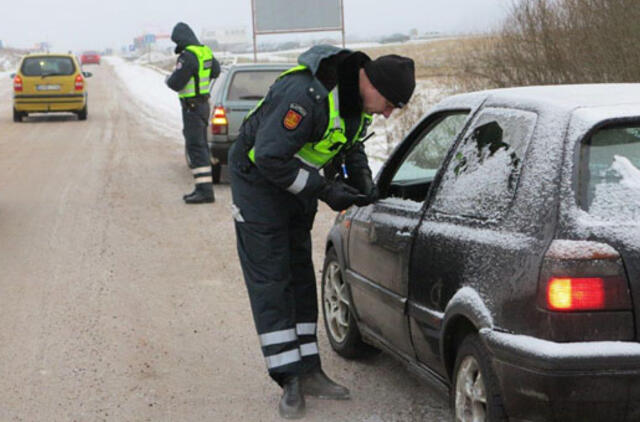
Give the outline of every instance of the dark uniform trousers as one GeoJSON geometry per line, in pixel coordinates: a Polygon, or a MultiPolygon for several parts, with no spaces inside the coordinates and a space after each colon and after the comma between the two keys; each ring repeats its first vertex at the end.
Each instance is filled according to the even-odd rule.
{"type": "Polygon", "coordinates": [[[181,100],[182,107],[183,129],[187,153],[191,163],[193,176],[195,180],[196,185],[204,183],[212,183],[212,172],[207,139],[207,131],[210,108],[207,99],[203,97],[198,99],[181,100]]]}
{"type": "Polygon", "coordinates": [[[253,315],[263,353],[270,376],[281,385],[289,376],[298,375],[320,366],[316,334],[318,313],[316,282],[312,260],[311,231],[317,207],[317,199],[304,201],[292,194],[268,182],[252,164],[243,157],[246,153],[240,137],[229,153],[231,166],[230,171],[238,252],[250,300],[253,315]]]}

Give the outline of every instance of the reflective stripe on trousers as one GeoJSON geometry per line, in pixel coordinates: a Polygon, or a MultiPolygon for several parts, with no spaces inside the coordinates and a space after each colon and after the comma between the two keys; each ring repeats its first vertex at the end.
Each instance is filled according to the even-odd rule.
{"type": "Polygon", "coordinates": [[[212,176],[212,170],[210,166],[203,166],[192,169],[192,173],[195,180],[195,184],[208,183],[213,183],[212,176]]]}
{"type": "MultiPolygon", "coordinates": [[[[270,370],[291,364],[299,361],[304,357],[318,354],[318,349],[316,340],[311,342],[303,343],[296,347],[285,351],[271,354],[265,351],[265,359],[267,367],[270,370]]],[[[298,343],[298,335],[311,335],[315,336],[316,327],[316,323],[302,323],[296,325],[296,329],[292,329],[279,330],[261,334],[259,336],[260,342],[263,349],[268,346],[272,346],[287,343],[298,343]]]]}

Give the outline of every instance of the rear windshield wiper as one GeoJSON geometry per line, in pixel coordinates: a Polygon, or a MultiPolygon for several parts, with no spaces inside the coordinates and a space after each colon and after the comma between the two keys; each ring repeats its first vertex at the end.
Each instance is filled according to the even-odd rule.
{"type": "Polygon", "coordinates": [[[51,73],[43,73],[41,76],[41,78],[45,79],[43,78],[50,76],[60,76],[65,74],[54,72],[51,73]]]}
{"type": "Polygon", "coordinates": [[[245,100],[259,100],[263,98],[263,96],[257,95],[247,95],[243,96],[239,96],[238,99],[245,100]]]}

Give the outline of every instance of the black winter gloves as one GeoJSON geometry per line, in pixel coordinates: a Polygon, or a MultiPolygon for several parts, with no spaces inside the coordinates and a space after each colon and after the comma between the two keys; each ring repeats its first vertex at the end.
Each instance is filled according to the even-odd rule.
{"type": "Polygon", "coordinates": [[[353,205],[364,206],[371,203],[367,195],[362,194],[355,188],[340,181],[336,181],[327,185],[326,185],[319,195],[319,199],[325,202],[335,211],[341,211],[348,208],[353,205]]]}
{"type": "Polygon", "coordinates": [[[352,173],[347,181],[350,186],[355,187],[358,191],[366,196],[370,203],[375,202],[379,197],[379,192],[377,186],[373,182],[371,174],[369,170],[365,171],[357,172],[352,173]]]}

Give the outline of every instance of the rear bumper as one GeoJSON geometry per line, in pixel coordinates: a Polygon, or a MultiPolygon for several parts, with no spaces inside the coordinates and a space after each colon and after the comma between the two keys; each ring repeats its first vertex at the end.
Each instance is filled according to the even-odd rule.
{"type": "Polygon", "coordinates": [[[500,381],[505,409],[512,420],[549,421],[640,421],[640,343],[626,342],[604,342],[558,343],[485,329],[480,331],[482,338],[493,358],[494,369],[500,381]]]}
{"type": "Polygon", "coordinates": [[[229,159],[227,158],[229,150],[233,144],[234,140],[219,141],[215,140],[209,142],[209,147],[211,156],[221,163],[226,165],[229,159]]]}
{"type": "Polygon", "coordinates": [[[80,111],[86,106],[86,98],[85,94],[66,94],[58,96],[34,95],[14,95],[14,107],[17,111],[26,112],[47,112],[70,111],[80,111]]]}

